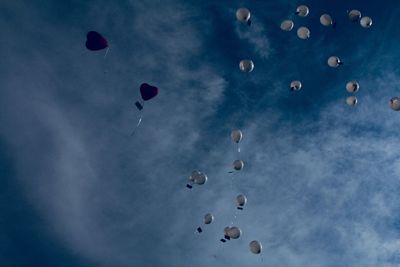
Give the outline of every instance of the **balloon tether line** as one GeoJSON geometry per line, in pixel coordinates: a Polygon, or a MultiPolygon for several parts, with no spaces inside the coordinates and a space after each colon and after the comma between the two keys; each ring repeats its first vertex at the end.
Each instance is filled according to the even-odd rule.
{"type": "MultiPolygon", "coordinates": [[[[233,196],[234,194],[234,190],[233,186],[234,182],[234,177],[232,174],[231,179],[231,189],[233,196]]],[[[236,220],[236,213],[237,211],[235,210],[234,216],[231,221],[231,226],[235,225],[234,224],[234,220],[236,220]]]]}
{"type": "MultiPolygon", "coordinates": [[[[140,114],[142,114],[139,119],[138,123],[137,123],[135,128],[133,130],[131,134],[132,137],[140,125],[143,117],[143,111],[144,113],[143,109],[139,111],[142,113],[140,114]]],[[[143,106],[144,106],[144,102],[140,104],[142,105],[143,106]]]]}
{"type": "Polygon", "coordinates": [[[107,55],[109,50],[109,47],[107,47],[104,57],[105,59],[107,55]]]}

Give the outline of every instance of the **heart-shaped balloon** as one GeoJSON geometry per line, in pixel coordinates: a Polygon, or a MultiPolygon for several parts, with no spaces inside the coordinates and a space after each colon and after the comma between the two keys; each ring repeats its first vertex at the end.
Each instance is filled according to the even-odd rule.
{"type": "Polygon", "coordinates": [[[87,34],[86,46],[88,50],[95,51],[104,49],[108,47],[108,43],[106,39],[99,33],[95,31],[89,31],[87,34]]]}
{"type": "Polygon", "coordinates": [[[146,83],[142,83],[140,87],[140,91],[142,99],[145,101],[149,100],[155,97],[158,93],[158,88],[154,86],[152,86],[146,83]]]}

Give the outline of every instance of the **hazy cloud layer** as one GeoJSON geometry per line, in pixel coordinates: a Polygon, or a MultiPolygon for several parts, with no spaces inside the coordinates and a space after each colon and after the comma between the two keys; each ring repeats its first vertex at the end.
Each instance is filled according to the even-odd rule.
{"type": "MultiPolygon", "coordinates": [[[[43,236],[71,258],[71,266],[187,266],[393,266],[399,265],[399,219],[396,214],[400,207],[397,197],[400,171],[398,125],[398,115],[388,108],[388,101],[397,91],[399,76],[395,58],[390,57],[394,46],[378,47],[380,54],[376,54],[373,46],[380,31],[387,35],[387,26],[374,25],[369,32],[344,27],[342,36],[319,27],[317,12],[308,22],[314,34],[307,44],[297,38],[295,32],[285,33],[279,30],[279,21],[286,18],[293,7],[283,1],[276,4],[251,3],[249,7],[256,15],[249,29],[234,21],[234,11],[241,3],[202,4],[178,1],[158,1],[110,3],[106,1],[62,4],[46,3],[39,7],[31,3],[20,1],[0,4],[3,15],[0,24],[8,38],[0,44],[4,63],[0,68],[1,141],[8,146],[3,153],[12,158],[16,188],[22,191],[20,201],[29,203],[29,210],[39,218],[33,227],[40,225],[43,236]],[[132,104],[139,96],[137,89],[143,81],[160,86],[160,96],[145,105],[142,124],[134,136],[129,136],[140,115],[132,104]],[[111,41],[109,54],[87,52],[83,46],[86,31],[94,29],[101,32],[111,41]],[[357,78],[361,85],[358,107],[352,108],[345,105],[345,82],[357,78]],[[207,183],[190,191],[185,188],[186,179],[194,168],[202,170],[210,177],[207,183]],[[219,242],[224,227],[233,223],[243,229],[243,237],[224,244],[219,242]],[[339,70],[328,69],[324,60],[331,54],[340,52],[346,64],[339,70]],[[238,72],[238,60],[244,57],[253,58],[256,64],[255,71],[249,75],[238,72]],[[240,156],[229,138],[230,130],[238,127],[244,131],[240,156]],[[193,234],[207,211],[215,214],[215,221],[201,235],[193,234]],[[263,243],[265,253],[260,257],[248,252],[248,243],[256,238],[263,243]],[[235,210],[234,198],[239,192],[248,195],[248,206],[241,212],[235,210]],[[287,89],[290,81],[299,77],[303,80],[303,89],[294,95],[287,89]],[[239,173],[229,174],[232,161],[239,157],[245,161],[245,169],[239,173]],[[356,41],[349,45],[345,42],[351,34],[372,43],[370,47],[356,41]]],[[[25,258],[33,264],[57,263],[56,253],[49,252],[25,258]]],[[[16,267],[20,260],[2,253],[3,262],[16,267]]],[[[5,244],[13,239],[9,226],[3,226],[5,244]]],[[[10,204],[2,206],[5,214],[20,213],[10,204]]],[[[384,14],[381,8],[376,10],[376,18],[384,14]]],[[[324,8],[312,2],[318,11],[324,8]]],[[[396,8],[388,17],[395,16],[396,8]]]]}

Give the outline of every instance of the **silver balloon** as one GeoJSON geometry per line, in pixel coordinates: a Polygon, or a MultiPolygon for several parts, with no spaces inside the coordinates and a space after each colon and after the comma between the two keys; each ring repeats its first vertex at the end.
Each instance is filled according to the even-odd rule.
{"type": "Polygon", "coordinates": [[[360,20],[361,16],[361,12],[358,10],[351,10],[348,14],[350,21],[354,22],[358,22],[356,21],[360,20]]]}
{"type": "Polygon", "coordinates": [[[211,213],[207,213],[204,217],[204,224],[210,224],[214,221],[214,217],[211,213]]]}
{"type": "Polygon", "coordinates": [[[244,162],[241,160],[235,160],[233,163],[233,168],[237,171],[238,171],[242,170],[244,166],[244,162]]]}
{"type": "Polygon", "coordinates": [[[370,17],[364,16],[366,17],[362,17],[360,21],[360,25],[364,28],[370,28],[372,25],[372,19],[370,17]]]}
{"type": "Polygon", "coordinates": [[[324,26],[331,26],[333,25],[333,21],[330,15],[328,14],[325,14],[321,15],[320,19],[320,23],[324,26]]]}
{"type": "Polygon", "coordinates": [[[347,97],[346,101],[347,105],[351,106],[355,106],[358,102],[357,98],[354,96],[350,96],[348,97],[347,97]]]}
{"type": "Polygon", "coordinates": [[[262,245],[259,241],[255,240],[253,241],[251,241],[249,245],[250,251],[255,254],[260,254],[262,251],[262,245]]]}
{"type": "Polygon", "coordinates": [[[329,56],[327,63],[330,67],[335,68],[342,64],[341,60],[336,56],[331,56],[330,58],[329,56]]]}
{"type": "Polygon", "coordinates": [[[196,177],[195,182],[196,184],[201,185],[205,184],[206,183],[208,178],[207,177],[204,173],[202,173],[196,177]]]}
{"type": "Polygon", "coordinates": [[[297,80],[295,80],[291,82],[290,87],[291,91],[299,91],[302,87],[302,83],[299,81],[297,80]]]}
{"type": "Polygon", "coordinates": [[[306,17],[309,13],[309,8],[305,5],[301,5],[299,6],[298,6],[296,10],[296,14],[301,17],[306,17]]]}
{"type": "Polygon", "coordinates": [[[306,27],[299,27],[297,31],[297,35],[299,38],[304,40],[310,38],[310,30],[306,27]]]}
{"type": "Polygon", "coordinates": [[[281,24],[280,26],[281,30],[286,31],[290,31],[292,30],[294,26],[294,22],[291,20],[284,20],[281,24]]]}
{"type": "Polygon", "coordinates": [[[254,68],[254,64],[252,60],[250,60],[244,59],[246,60],[241,60],[239,64],[239,67],[242,72],[246,72],[247,73],[252,72],[254,68]]]}
{"type": "Polygon", "coordinates": [[[354,93],[358,92],[359,88],[360,87],[358,82],[353,80],[354,81],[349,81],[346,85],[346,90],[350,93],[354,93]]]}
{"type": "Polygon", "coordinates": [[[227,236],[228,236],[232,239],[238,239],[241,235],[242,233],[240,228],[236,227],[231,227],[227,232],[227,236]]]}
{"type": "Polygon", "coordinates": [[[245,195],[241,194],[236,197],[236,202],[239,207],[241,207],[245,206],[246,202],[247,204],[247,199],[245,195]]]}
{"type": "Polygon", "coordinates": [[[245,23],[249,21],[251,16],[251,15],[250,11],[246,8],[239,8],[236,12],[236,16],[237,20],[238,20],[245,23]]]}
{"type": "Polygon", "coordinates": [[[190,182],[195,184],[202,185],[207,182],[207,176],[203,173],[199,171],[195,170],[195,172],[194,170],[189,178],[189,180],[190,182]]]}
{"type": "Polygon", "coordinates": [[[231,138],[234,143],[238,143],[242,140],[243,136],[243,134],[241,130],[237,129],[235,131],[234,129],[231,133],[231,138]]]}
{"type": "Polygon", "coordinates": [[[390,108],[394,110],[395,111],[399,111],[400,109],[400,98],[398,97],[393,97],[389,102],[389,104],[390,108]]]}

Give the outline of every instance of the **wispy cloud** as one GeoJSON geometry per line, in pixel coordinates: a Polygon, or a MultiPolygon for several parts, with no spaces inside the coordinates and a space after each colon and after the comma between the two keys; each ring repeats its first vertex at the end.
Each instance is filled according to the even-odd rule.
{"type": "Polygon", "coordinates": [[[249,27],[246,25],[240,23],[236,23],[236,32],[239,38],[246,41],[253,47],[254,51],[259,57],[263,59],[267,59],[271,53],[272,49],[265,30],[262,24],[262,22],[256,19],[252,19],[252,25],[249,27]]]}
{"type": "MultiPolygon", "coordinates": [[[[59,25],[66,32],[58,40],[58,27],[48,26],[41,36],[44,43],[61,44],[69,40],[79,40],[68,49],[60,49],[52,45],[34,50],[27,49],[19,42],[8,44],[4,60],[7,64],[0,94],[2,131],[1,135],[12,147],[20,182],[36,210],[42,215],[51,235],[69,251],[100,266],[392,266],[398,263],[398,196],[400,168],[396,114],[387,107],[387,100],[394,93],[400,79],[396,73],[384,71],[382,78],[366,77],[360,80],[359,105],[351,110],[339,96],[317,103],[313,119],[299,113],[297,122],[280,104],[286,93],[279,93],[292,74],[289,70],[268,85],[266,96],[258,105],[257,114],[244,119],[242,110],[226,115],[220,106],[231,104],[225,97],[230,80],[220,74],[219,66],[202,60],[204,49],[202,31],[191,19],[191,14],[200,12],[190,5],[176,1],[162,6],[157,2],[133,2],[127,7],[114,7],[109,9],[85,7],[84,26],[102,25],[107,33],[112,49],[105,60],[102,55],[82,52],[85,31],[68,25],[59,25]],[[138,96],[137,87],[144,81],[160,86],[160,97],[146,103],[143,122],[135,136],[128,136],[139,116],[132,104],[138,96]],[[210,178],[206,184],[191,191],[185,188],[186,178],[193,169],[204,170],[210,178]],[[232,223],[242,228],[243,236],[226,244],[219,242],[224,227],[232,223]],[[238,124],[243,125],[244,137],[239,156],[229,138],[231,128],[236,128],[238,124]],[[215,223],[205,227],[201,236],[193,233],[207,211],[215,214],[215,223]],[[234,196],[239,193],[247,194],[248,206],[235,217],[234,196]],[[247,244],[254,239],[260,240],[264,246],[263,259],[249,253],[247,244]],[[228,174],[233,160],[238,157],[245,161],[245,169],[241,173],[228,174]],[[123,31],[133,32],[131,36],[119,35],[123,31]]],[[[261,58],[267,59],[272,51],[266,31],[256,19],[251,27],[235,26],[239,38],[250,44],[261,58]]],[[[30,6],[18,7],[25,21],[33,22],[20,26],[27,32],[34,32],[34,25],[47,26],[46,21],[30,13],[30,6]]],[[[254,101],[247,92],[242,92],[245,102],[254,101]]],[[[334,88],[342,87],[341,82],[332,82],[334,88]]]]}

